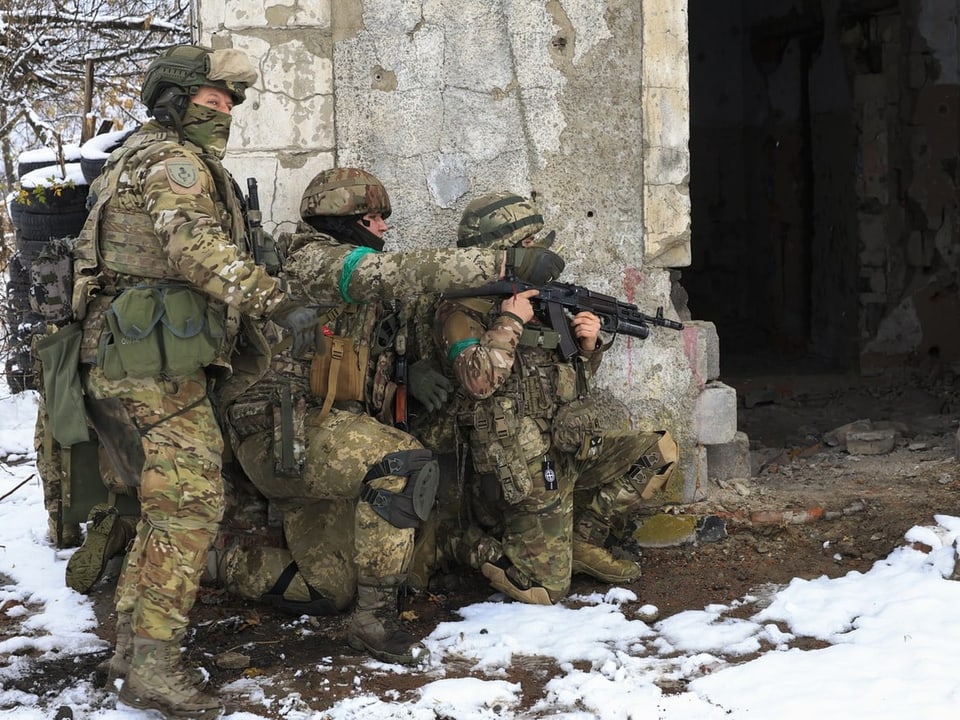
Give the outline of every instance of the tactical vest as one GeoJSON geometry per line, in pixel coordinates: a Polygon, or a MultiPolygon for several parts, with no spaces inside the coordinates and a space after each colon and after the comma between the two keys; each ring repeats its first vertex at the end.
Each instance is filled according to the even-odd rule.
{"type": "MultiPolygon", "coordinates": [[[[530,467],[562,452],[580,459],[596,456],[601,446],[598,412],[592,399],[588,397],[590,370],[579,356],[564,362],[557,348],[559,336],[551,329],[531,324],[525,326],[515,353],[514,366],[503,384],[488,398],[467,400],[457,415],[458,424],[468,429],[475,471],[480,475],[495,477],[507,503],[519,503],[530,493],[534,480],[530,467]]],[[[500,312],[498,299],[472,298],[455,302],[485,328],[490,327],[500,312]]],[[[446,338],[454,342],[467,338],[446,338]]]]}
{"type": "MultiPolygon", "coordinates": [[[[514,370],[494,395],[515,399],[519,414],[536,418],[552,419],[560,407],[589,393],[590,371],[578,357],[569,362],[564,361],[557,350],[559,343],[559,333],[547,327],[528,323],[523,329],[515,356],[514,370]]],[[[490,327],[494,319],[499,316],[499,299],[469,298],[456,301],[467,314],[471,315],[485,327],[490,327]]]]}
{"type": "MultiPolygon", "coordinates": [[[[153,219],[144,209],[141,201],[117,194],[117,186],[123,174],[140,165],[146,158],[168,147],[174,141],[169,131],[159,129],[137,132],[108,158],[101,173],[90,189],[96,200],[74,247],[74,284],[72,302],[75,317],[83,321],[83,336],[80,361],[86,363],[102,361],[101,342],[106,325],[105,316],[114,300],[126,290],[144,285],[162,288],[182,281],[181,275],[170,263],[166,252],[154,229],[153,219]]],[[[230,178],[218,160],[204,154],[199,147],[185,142],[184,147],[201,159],[213,178],[216,189],[215,205],[220,209],[222,227],[233,239],[245,238],[242,211],[230,178]]],[[[211,363],[229,368],[229,358],[241,321],[237,311],[200,293],[194,292],[205,307],[202,311],[217,328],[218,345],[211,363]]]]}

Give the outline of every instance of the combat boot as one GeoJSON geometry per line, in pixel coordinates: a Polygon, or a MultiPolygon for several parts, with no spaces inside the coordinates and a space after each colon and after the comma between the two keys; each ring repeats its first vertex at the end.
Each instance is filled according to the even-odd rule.
{"type": "Polygon", "coordinates": [[[130,613],[118,613],[116,625],[116,635],[115,650],[113,656],[97,665],[95,672],[98,683],[109,691],[116,691],[116,681],[124,679],[128,671],[132,656],[133,644],[132,618],[130,613]]]}
{"type": "Polygon", "coordinates": [[[470,567],[476,570],[480,570],[484,563],[496,563],[503,555],[503,550],[501,542],[473,525],[460,532],[451,530],[441,535],[440,545],[443,556],[458,564],[470,567]]]}
{"type": "Polygon", "coordinates": [[[67,564],[65,579],[67,586],[81,593],[87,594],[103,573],[109,560],[123,551],[136,532],[135,524],[132,519],[119,516],[117,508],[103,504],[93,506],[88,516],[87,531],[83,544],[70,556],[67,564]]]}
{"type": "Polygon", "coordinates": [[[572,546],[572,572],[585,574],[607,583],[629,582],[639,579],[642,575],[640,564],[632,560],[617,557],[617,548],[608,549],[591,544],[581,539],[574,538],[572,546]]]}
{"type": "MultiPolygon", "coordinates": [[[[117,690],[117,680],[125,680],[128,673],[133,653],[133,642],[132,617],[130,613],[120,612],[117,617],[115,650],[113,656],[97,665],[95,672],[95,676],[100,686],[111,692],[117,690]]],[[[198,667],[184,668],[189,682],[196,687],[201,688],[207,683],[207,675],[198,667]]],[[[173,641],[179,644],[182,638],[178,637],[173,641]]]]}
{"type": "Polygon", "coordinates": [[[421,663],[428,655],[427,648],[401,627],[398,615],[398,594],[401,578],[393,576],[380,579],[358,579],[358,592],[356,606],[350,621],[348,643],[354,649],[368,652],[373,657],[384,662],[411,665],[421,663]]]}
{"type": "Polygon", "coordinates": [[[133,635],[132,656],[127,676],[119,693],[118,701],[132,708],[157,710],[167,717],[206,720],[216,720],[224,711],[224,705],[215,697],[205,693],[193,685],[181,665],[180,647],[177,641],[163,641],[133,635]]]}
{"type": "Polygon", "coordinates": [[[484,562],[481,567],[481,572],[489,581],[493,588],[516,600],[529,604],[552,605],[553,601],[545,587],[535,584],[521,571],[517,568],[505,557],[502,557],[495,562],[484,562]]]}
{"type": "Polygon", "coordinates": [[[608,541],[610,534],[609,527],[592,513],[587,512],[577,520],[572,545],[572,572],[588,575],[604,582],[612,583],[627,582],[641,578],[641,569],[639,563],[628,557],[620,548],[612,547],[608,541]]]}

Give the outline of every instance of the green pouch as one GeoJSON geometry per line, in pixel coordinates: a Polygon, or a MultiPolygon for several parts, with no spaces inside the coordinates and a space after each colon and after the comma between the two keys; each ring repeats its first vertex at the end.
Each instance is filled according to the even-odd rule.
{"type": "Polygon", "coordinates": [[[44,398],[52,436],[63,448],[90,440],[79,373],[79,358],[82,335],[81,323],[73,323],[39,340],[36,344],[36,350],[41,362],[44,388],[44,398]]]}
{"type": "Polygon", "coordinates": [[[224,329],[221,314],[210,307],[202,294],[185,287],[168,287],[163,293],[162,341],[167,373],[172,376],[183,375],[210,364],[217,356],[224,329]]]}
{"type": "Polygon", "coordinates": [[[158,375],[163,369],[163,358],[159,333],[155,331],[164,309],[159,293],[155,287],[137,287],[128,289],[115,299],[104,315],[107,327],[102,337],[98,361],[107,379],[116,380],[127,377],[142,378],[158,375]]]}

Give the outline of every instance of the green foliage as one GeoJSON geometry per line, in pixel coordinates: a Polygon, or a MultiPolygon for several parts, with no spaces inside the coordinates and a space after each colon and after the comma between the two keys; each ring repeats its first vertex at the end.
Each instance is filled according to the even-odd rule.
{"type": "Polygon", "coordinates": [[[75,188],[75,183],[70,180],[64,181],[52,176],[46,179],[49,182],[27,189],[21,187],[17,193],[16,200],[22,204],[28,206],[35,202],[42,204],[48,203],[49,199],[61,197],[63,193],[64,189],[71,189],[75,188]]]}

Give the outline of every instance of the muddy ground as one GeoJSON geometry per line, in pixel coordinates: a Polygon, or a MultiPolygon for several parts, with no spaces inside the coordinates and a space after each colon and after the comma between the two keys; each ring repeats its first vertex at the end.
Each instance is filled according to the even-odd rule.
{"type": "MultiPolygon", "coordinates": [[[[716,603],[726,604],[769,586],[786,584],[793,578],[837,577],[853,570],[864,571],[904,542],[904,533],[915,525],[932,523],[935,514],[960,514],[960,474],[954,454],[960,406],[956,401],[958,385],[952,376],[915,372],[869,378],[816,375],[724,378],[739,391],[739,428],[751,439],[752,477],[709,482],[705,500],[680,511],[722,517],[727,537],[715,542],[643,550],[644,578],[631,585],[641,604],[655,604],[663,616],[716,603]],[[851,454],[837,440],[837,429],[861,419],[896,431],[895,449],[883,455],[851,454]]],[[[417,673],[378,672],[347,647],[345,617],[298,620],[206,588],[195,610],[190,654],[210,671],[217,687],[242,677],[271,677],[271,695],[280,698],[296,692],[311,707],[322,708],[359,690],[394,699],[432,679],[417,673]],[[246,668],[221,667],[215,659],[230,651],[250,658],[246,668]],[[297,671],[323,666],[323,673],[297,671]]],[[[456,608],[490,597],[484,579],[465,574],[447,577],[435,594],[409,595],[405,601],[413,632],[426,636],[439,622],[457,619],[456,608]]],[[[93,655],[61,667],[44,666],[42,675],[22,680],[22,689],[54,691],[73,682],[76,676],[90,675],[104,655],[93,655]]],[[[512,665],[501,679],[521,683],[531,702],[543,696],[542,685],[556,670],[536,659],[512,665]]],[[[111,578],[100,583],[95,598],[103,638],[112,641],[111,578]]],[[[282,716],[285,711],[280,701],[269,711],[258,701],[247,704],[242,695],[227,698],[231,709],[282,716]]],[[[572,592],[586,593],[603,587],[580,575],[574,578],[572,592]]],[[[447,669],[447,677],[471,674],[467,666],[447,669]]]]}

